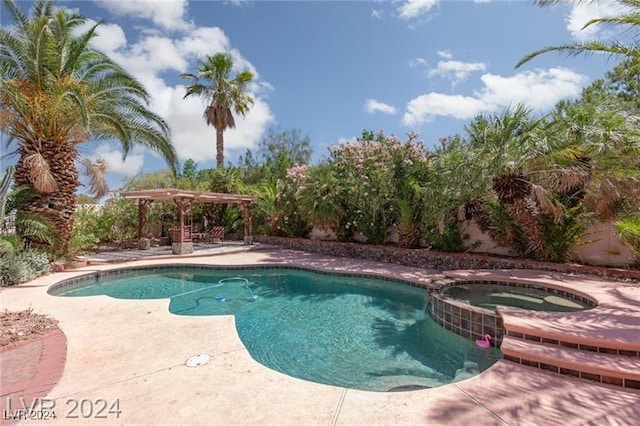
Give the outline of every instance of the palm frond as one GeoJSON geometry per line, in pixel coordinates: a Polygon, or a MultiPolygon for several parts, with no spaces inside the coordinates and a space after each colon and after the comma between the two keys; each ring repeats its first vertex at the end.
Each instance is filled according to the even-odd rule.
{"type": "Polygon", "coordinates": [[[108,194],[109,189],[106,180],[104,179],[104,175],[107,171],[107,165],[103,158],[98,158],[94,164],[89,158],[85,158],[83,162],[86,174],[89,178],[89,189],[91,194],[97,199],[101,198],[108,194]]]}
{"type": "Polygon", "coordinates": [[[618,42],[613,42],[609,44],[594,41],[588,42],[548,47],[541,49],[525,56],[516,64],[515,68],[518,68],[536,57],[549,52],[557,52],[566,56],[589,55],[598,53],[613,56],[620,55],[630,57],[640,57],[640,51],[633,46],[626,45],[618,42]]]}
{"type": "Polygon", "coordinates": [[[31,181],[35,189],[44,193],[50,193],[58,190],[58,185],[51,172],[50,165],[41,153],[34,153],[24,157],[24,163],[28,169],[31,181]]]}
{"type": "Polygon", "coordinates": [[[0,254],[2,257],[9,256],[15,254],[20,250],[22,246],[22,241],[17,235],[0,234],[0,254]]]}
{"type": "Polygon", "coordinates": [[[21,212],[15,222],[16,232],[22,239],[29,239],[51,244],[55,243],[56,237],[52,223],[42,216],[34,213],[21,212]]]}

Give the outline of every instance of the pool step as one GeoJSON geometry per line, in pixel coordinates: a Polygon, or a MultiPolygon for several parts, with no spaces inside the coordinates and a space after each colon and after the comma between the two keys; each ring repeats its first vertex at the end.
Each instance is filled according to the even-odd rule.
{"type": "Polygon", "coordinates": [[[554,372],[596,381],[598,382],[631,388],[640,389],[640,357],[627,356],[596,352],[572,348],[556,344],[539,342],[521,339],[506,335],[502,341],[501,350],[506,360],[554,372]]]}
{"type": "Polygon", "coordinates": [[[636,338],[636,331],[625,330],[612,324],[608,325],[604,321],[594,325],[594,316],[587,311],[570,313],[563,315],[541,311],[528,311],[505,307],[500,307],[499,312],[502,318],[505,336],[545,343],[557,344],[565,347],[600,353],[640,357],[640,341],[636,338]]]}

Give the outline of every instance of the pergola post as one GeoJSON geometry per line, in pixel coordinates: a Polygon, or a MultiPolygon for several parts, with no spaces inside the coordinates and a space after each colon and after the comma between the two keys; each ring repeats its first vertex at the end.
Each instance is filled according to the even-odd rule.
{"type": "Polygon", "coordinates": [[[244,217],[244,245],[253,245],[252,226],[252,211],[251,202],[246,202],[248,203],[243,203],[244,211],[243,215],[244,217]]]}
{"type": "Polygon", "coordinates": [[[187,200],[179,198],[175,198],[174,201],[178,208],[179,216],[179,228],[178,233],[179,237],[177,242],[172,241],[172,250],[173,254],[188,254],[193,253],[193,245],[190,234],[188,239],[185,235],[185,214],[187,210],[190,206],[190,200],[187,200]]]}
{"type": "Polygon", "coordinates": [[[148,228],[147,230],[148,222],[147,220],[148,216],[148,211],[151,200],[143,199],[139,199],[138,206],[138,239],[140,240],[148,235],[148,228]]]}

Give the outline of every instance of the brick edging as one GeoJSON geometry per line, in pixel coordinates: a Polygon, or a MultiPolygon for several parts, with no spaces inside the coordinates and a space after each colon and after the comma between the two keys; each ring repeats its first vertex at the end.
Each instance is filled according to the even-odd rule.
{"type": "Polygon", "coordinates": [[[25,392],[25,396],[29,398],[34,398],[46,396],[54,387],[58,382],[62,375],[66,363],[67,347],[67,339],[65,334],[59,329],[46,334],[41,337],[43,344],[42,352],[37,372],[31,381],[25,392]]]}

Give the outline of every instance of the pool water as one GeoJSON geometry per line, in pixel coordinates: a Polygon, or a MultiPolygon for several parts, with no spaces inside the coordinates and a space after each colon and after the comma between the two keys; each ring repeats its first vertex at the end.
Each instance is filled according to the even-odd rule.
{"type": "Polygon", "coordinates": [[[593,307],[576,300],[567,298],[542,289],[534,288],[517,287],[506,284],[467,283],[455,285],[444,289],[443,294],[450,298],[475,306],[495,311],[496,307],[500,305],[532,310],[559,312],[569,312],[587,309],[593,307]]]}
{"type": "Polygon", "coordinates": [[[425,290],[389,281],[332,275],[326,275],[291,269],[249,269],[241,270],[199,269],[191,271],[183,268],[130,273],[96,280],[73,290],[64,290],[56,295],[71,297],[102,295],[127,299],[151,299],[170,298],[170,312],[180,315],[234,315],[238,334],[252,357],[263,365],[294,377],[325,384],[372,391],[405,390],[438,386],[468,377],[489,367],[501,357],[499,349],[480,350],[471,342],[438,326],[425,312],[424,299],[425,290]]]}

